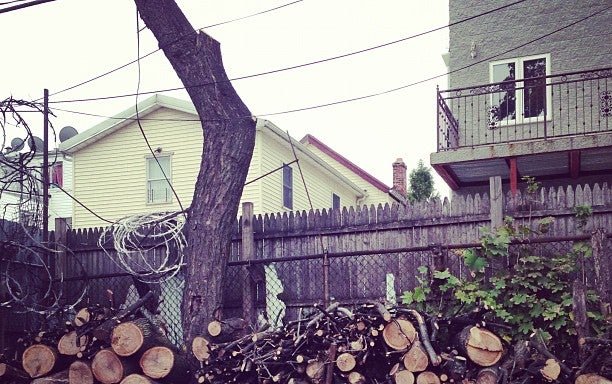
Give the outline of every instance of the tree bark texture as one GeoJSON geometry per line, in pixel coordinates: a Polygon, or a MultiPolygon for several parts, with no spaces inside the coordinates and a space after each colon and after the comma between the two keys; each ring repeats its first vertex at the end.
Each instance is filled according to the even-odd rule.
{"type": "Polygon", "coordinates": [[[186,250],[185,288],[182,305],[182,320],[187,346],[195,336],[202,333],[202,329],[221,305],[222,280],[229,255],[231,236],[238,211],[238,207],[254,146],[255,132],[255,121],[229,81],[223,66],[219,43],[204,33],[195,31],[181,10],[173,0],[134,0],[141,17],[158,41],[161,48],[186,88],[202,122],[204,140],[202,159],[191,206],[188,213],[186,232],[188,244],[186,250]]]}

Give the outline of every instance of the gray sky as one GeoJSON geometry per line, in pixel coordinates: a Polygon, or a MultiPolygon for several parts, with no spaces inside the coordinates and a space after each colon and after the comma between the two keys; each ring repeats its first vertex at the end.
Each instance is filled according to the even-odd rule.
{"type": "MultiPolygon", "coordinates": [[[[342,59],[283,72],[233,82],[236,89],[253,114],[270,120],[299,140],[309,132],[388,185],[392,184],[391,164],[398,157],[404,158],[410,172],[420,158],[428,164],[429,154],[436,149],[435,85],[446,88],[446,77],[377,97],[313,110],[272,116],[266,114],[323,104],[380,92],[446,73],[441,56],[448,48],[448,29],[427,35],[342,59]]],[[[0,74],[0,100],[10,96],[27,99],[41,98],[44,87],[51,91],[51,102],[134,93],[137,85],[137,70],[135,65],[85,85],[57,95],[52,94],[137,58],[136,11],[134,2],[126,0],[58,0],[54,2],[0,15],[0,30],[3,36],[2,70],[0,74]]],[[[238,77],[318,60],[386,43],[448,24],[448,0],[304,0],[275,11],[205,30],[221,43],[225,68],[230,78],[238,77]]],[[[178,2],[193,26],[198,28],[262,11],[291,2],[291,0],[183,0],[178,2]]],[[[182,86],[162,52],[141,60],[141,92],[182,86]]],[[[134,97],[100,101],[52,104],[53,107],[102,115],[114,115],[134,104],[134,97]]],[[[57,117],[52,121],[57,129],[69,124],[82,131],[104,119],[56,111],[57,117]]],[[[141,32],[141,55],[157,48],[157,44],[149,30],[141,32]]],[[[443,195],[448,195],[448,189],[436,174],[436,189],[443,195]]],[[[184,91],[165,93],[182,99],[189,99],[184,91]]]]}

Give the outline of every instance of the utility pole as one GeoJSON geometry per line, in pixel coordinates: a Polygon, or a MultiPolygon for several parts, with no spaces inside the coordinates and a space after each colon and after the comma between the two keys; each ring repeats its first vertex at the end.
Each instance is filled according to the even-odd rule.
{"type": "Polygon", "coordinates": [[[48,144],[49,112],[48,104],[49,100],[49,93],[48,89],[44,89],[44,99],[43,114],[44,118],[43,135],[43,162],[42,166],[43,186],[42,191],[43,195],[42,220],[43,229],[42,230],[42,240],[45,247],[47,247],[49,238],[48,227],[48,212],[49,198],[48,194],[49,184],[49,175],[48,152],[49,142],[48,144]]]}

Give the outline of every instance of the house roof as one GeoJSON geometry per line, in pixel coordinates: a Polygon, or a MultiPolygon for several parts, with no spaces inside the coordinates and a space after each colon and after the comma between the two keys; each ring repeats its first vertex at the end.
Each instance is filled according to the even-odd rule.
{"type": "MultiPolygon", "coordinates": [[[[136,111],[138,111],[138,117],[143,118],[149,114],[161,108],[166,108],[183,112],[193,115],[195,120],[199,120],[197,111],[191,102],[163,95],[156,94],[148,98],[110,118],[80,133],[60,144],[59,148],[62,152],[71,154],[80,150],[115,132],[136,120],[136,111]]],[[[359,197],[363,197],[364,193],[362,189],[320,158],[299,141],[292,138],[271,122],[264,119],[257,119],[257,128],[265,132],[269,132],[273,138],[284,143],[288,146],[292,146],[296,151],[304,154],[307,159],[328,172],[355,191],[359,197]]]]}
{"type": "Polygon", "coordinates": [[[141,101],[137,104],[78,134],[60,144],[59,149],[63,152],[72,153],[90,145],[136,120],[138,110],[138,117],[142,118],[154,111],[163,107],[191,114],[197,117],[197,111],[191,102],[159,94],[154,95],[141,101]]]}
{"type": "Polygon", "coordinates": [[[311,134],[308,134],[299,141],[304,144],[309,144],[317,148],[363,179],[378,189],[388,194],[391,188],[346,158],[322,142],[311,134]]]}

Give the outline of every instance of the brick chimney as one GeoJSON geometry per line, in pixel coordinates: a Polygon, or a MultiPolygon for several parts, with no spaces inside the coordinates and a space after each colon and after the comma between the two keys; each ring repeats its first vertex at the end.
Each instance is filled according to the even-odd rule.
{"type": "Polygon", "coordinates": [[[404,163],[402,158],[398,158],[392,165],[393,169],[393,190],[398,192],[403,196],[405,196],[407,192],[407,168],[405,163],[404,163]]]}

